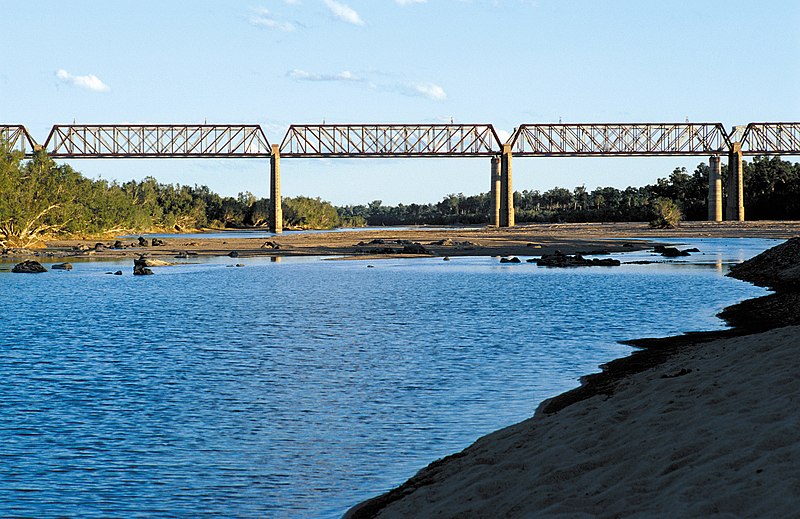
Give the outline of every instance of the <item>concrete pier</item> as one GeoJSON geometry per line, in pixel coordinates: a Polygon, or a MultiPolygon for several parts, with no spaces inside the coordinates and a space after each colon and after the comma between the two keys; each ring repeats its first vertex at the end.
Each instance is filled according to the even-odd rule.
{"type": "Polygon", "coordinates": [[[491,211],[489,220],[491,225],[498,227],[500,226],[501,199],[501,169],[500,164],[501,160],[499,156],[493,156],[491,159],[491,180],[490,187],[491,211]]]}
{"type": "Polygon", "coordinates": [[[728,158],[728,177],[727,196],[726,219],[732,221],[745,221],[744,201],[743,168],[741,142],[732,143],[728,158]]]}
{"type": "Polygon", "coordinates": [[[720,222],[723,218],[722,180],[721,167],[721,159],[717,154],[709,158],[709,180],[708,203],[708,221],[720,222]]]}
{"type": "Polygon", "coordinates": [[[499,217],[500,227],[513,227],[515,224],[515,220],[512,179],[512,145],[503,143],[502,147],[500,185],[500,213],[499,217]]]}
{"type": "Polygon", "coordinates": [[[270,201],[269,228],[270,232],[278,234],[282,233],[282,202],[280,184],[280,146],[274,143],[271,148],[272,152],[270,159],[270,201]]]}

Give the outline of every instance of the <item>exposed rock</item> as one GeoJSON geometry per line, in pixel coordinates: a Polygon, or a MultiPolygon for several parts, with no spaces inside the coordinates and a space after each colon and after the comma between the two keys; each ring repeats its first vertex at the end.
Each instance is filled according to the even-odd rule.
{"type": "Polygon", "coordinates": [[[147,260],[141,255],[139,259],[134,259],[134,264],[133,273],[136,277],[136,275],[153,275],[153,271],[149,268],[147,268],[147,260]]]}
{"type": "Polygon", "coordinates": [[[690,253],[684,250],[680,250],[674,247],[663,247],[663,250],[659,252],[665,257],[679,257],[690,256],[690,253]]]}
{"type": "Polygon", "coordinates": [[[521,263],[521,261],[518,257],[514,257],[508,258],[504,257],[500,259],[500,263],[521,263]]]}
{"type": "Polygon", "coordinates": [[[38,262],[33,260],[27,260],[15,265],[12,269],[12,273],[42,273],[47,272],[47,269],[38,262]]]}
{"type": "Polygon", "coordinates": [[[84,252],[90,250],[90,249],[91,248],[86,245],[82,244],[77,247],[78,252],[79,251],[84,252]]]}
{"type": "Polygon", "coordinates": [[[691,253],[697,253],[702,252],[697,248],[688,248],[690,249],[686,249],[682,252],[691,253]]]}
{"type": "Polygon", "coordinates": [[[274,241],[267,241],[260,247],[263,249],[269,248],[270,249],[281,249],[281,245],[278,243],[274,241]]]}
{"type": "Polygon", "coordinates": [[[239,253],[236,251],[231,251],[228,255],[229,257],[234,258],[239,257],[239,253]]]}
{"type": "Polygon", "coordinates": [[[166,245],[166,242],[163,240],[156,238],[152,238],[151,241],[151,246],[155,247],[156,246],[162,246],[166,245]]]}
{"type": "Polygon", "coordinates": [[[527,247],[538,249],[542,249],[542,245],[537,243],[527,243],[526,246],[527,247]]]}
{"type": "Polygon", "coordinates": [[[385,240],[381,239],[374,239],[367,243],[368,244],[374,245],[377,244],[384,244],[386,243],[385,240]]]}
{"type": "Polygon", "coordinates": [[[53,264],[51,267],[52,270],[70,270],[74,269],[72,264],[67,262],[68,263],[63,263],[53,264]]]}
{"type": "Polygon", "coordinates": [[[184,259],[188,258],[188,253],[185,251],[180,251],[175,257],[179,259],[184,259]]]}
{"type": "Polygon", "coordinates": [[[245,265],[243,264],[239,264],[241,263],[237,264],[236,263],[235,267],[245,267],[245,265]]]}
{"type": "Polygon", "coordinates": [[[138,239],[138,246],[142,247],[146,247],[147,245],[147,240],[143,237],[140,236],[138,239]]]}
{"type": "Polygon", "coordinates": [[[756,256],[738,265],[731,267],[728,276],[753,283],[760,286],[783,290],[800,290],[800,237],[795,237],[756,256]]]}
{"type": "Polygon", "coordinates": [[[454,242],[450,239],[449,238],[445,238],[440,240],[432,242],[431,241],[431,245],[446,246],[453,246],[454,242]]]}
{"type": "Polygon", "coordinates": [[[173,266],[177,264],[175,263],[157,259],[149,258],[142,257],[139,258],[143,261],[143,266],[148,267],[158,267],[173,266]]]}
{"type": "Polygon", "coordinates": [[[94,250],[98,252],[106,250],[106,246],[102,243],[96,243],[94,247],[94,250]]]}
{"type": "Polygon", "coordinates": [[[113,246],[114,249],[122,249],[126,246],[120,240],[116,240],[113,246]]]}
{"type": "Polygon", "coordinates": [[[535,261],[538,266],[553,267],[572,267],[595,266],[618,266],[622,263],[618,260],[610,258],[602,259],[595,258],[591,259],[584,258],[581,254],[567,255],[559,251],[552,255],[544,255],[539,259],[535,261]]]}
{"type": "Polygon", "coordinates": [[[403,254],[432,254],[422,244],[418,243],[405,244],[402,251],[403,254]]]}
{"type": "Polygon", "coordinates": [[[450,257],[448,256],[444,256],[443,261],[450,261],[450,257]]]}

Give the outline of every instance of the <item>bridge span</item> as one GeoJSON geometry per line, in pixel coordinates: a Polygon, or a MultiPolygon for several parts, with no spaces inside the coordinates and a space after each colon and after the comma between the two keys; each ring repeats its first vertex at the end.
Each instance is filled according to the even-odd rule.
{"type": "Polygon", "coordinates": [[[743,155],[800,155],[800,122],[752,123],[728,133],[721,123],[636,123],[522,124],[504,144],[491,124],[411,124],[291,125],[280,144],[270,144],[260,125],[54,125],[44,145],[39,145],[23,125],[0,125],[0,138],[8,142],[11,148],[28,156],[42,150],[55,159],[92,158],[241,158],[270,159],[270,231],[282,233],[280,158],[422,158],[427,157],[490,158],[491,224],[502,227],[515,226],[512,179],[512,159],[519,157],[709,156],[708,220],[722,221],[723,182],[721,171],[721,155],[727,155],[728,165],[726,219],[744,221],[743,155]]]}

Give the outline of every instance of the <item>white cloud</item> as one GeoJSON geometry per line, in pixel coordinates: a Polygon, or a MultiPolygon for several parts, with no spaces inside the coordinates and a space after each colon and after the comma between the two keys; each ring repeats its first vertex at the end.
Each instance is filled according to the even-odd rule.
{"type": "Polygon", "coordinates": [[[253,9],[253,13],[249,19],[249,24],[256,26],[265,27],[271,29],[279,30],[285,32],[291,32],[296,29],[295,25],[290,22],[281,21],[272,16],[269,10],[262,8],[253,9]]]}
{"type": "Polygon", "coordinates": [[[443,101],[447,99],[447,94],[441,86],[431,83],[414,83],[412,84],[404,85],[400,91],[406,95],[422,97],[437,101],[443,101]]]}
{"type": "Polygon", "coordinates": [[[334,0],[323,0],[325,4],[334,16],[340,20],[354,25],[363,26],[365,23],[356,11],[347,5],[338,2],[334,0]]]}
{"type": "Polygon", "coordinates": [[[425,3],[428,1],[426,0],[395,0],[395,2],[399,5],[403,6],[408,5],[425,3]]]}
{"type": "Polygon", "coordinates": [[[362,79],[356,76],[349,71],[345,71],[334,74],[323,74],[313,73],[298,69],[293,69],[287,73],[287,76],[294,79],[306,81],[362,81],[362,79]]]}
{"type": "Polygon", "coordinates": [[[75,76],[63,69],[59,69],[56,73],[56,77],[63,82],[72,84],[75,86],[96,92],[106,92],[110,90],[110,87],[101,81],[97,76],[93,75],[75,76]]]}
{"type": "Polygon", "coordinates": [[[496,129],[496,132],[502,144],[507,143],[510,138],[512,134],[509,132],[503,129],[496,129]]]}

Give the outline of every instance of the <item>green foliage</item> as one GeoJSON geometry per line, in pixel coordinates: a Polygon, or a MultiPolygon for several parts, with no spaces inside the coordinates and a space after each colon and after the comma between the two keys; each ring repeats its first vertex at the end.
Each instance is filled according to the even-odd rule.
{"type": "Polygon", "coordinates": [[[339,214],[336,208],[332,206],[329,202],[323,201],[318,198],[312,198],[300,196],[293,198],[283,198],[282,203],[283,219],[284,225],[290,228],[301,229],[332,229],[339,226],[339,214]]]}
{"type": "Polygon", "coordinates": [[[671,229],[676,228],[681,219],[681,213],[676,203],[667,198],[658,198],[652,203],[653,217],[649,225],[654,228],[671,229]]]}

